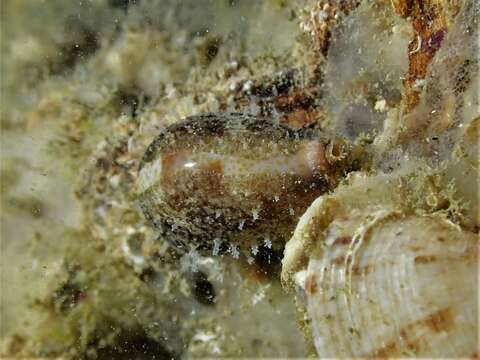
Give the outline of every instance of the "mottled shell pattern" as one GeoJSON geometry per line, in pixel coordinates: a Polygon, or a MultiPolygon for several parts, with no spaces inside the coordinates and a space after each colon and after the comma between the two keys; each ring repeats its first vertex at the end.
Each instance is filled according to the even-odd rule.
{"type": "Polygon", "coordinates": [[[214,255],[229,250],[235,258],[241,250],[261,244],[281,250],[291,236],[298,219],[315,198],[333,188],[341,178],[346,167],[348,146],[344,139],[331,137],[310,129],[294,130],[265,119],[237,113],[225,114],[208,114],[190,117],[165,129],[148,148],[141,164],[139,174],[140,203],[145,216],[160,232],[163,237],[177,248],[186,251],[192,249],[213,251],[214,255]]]}

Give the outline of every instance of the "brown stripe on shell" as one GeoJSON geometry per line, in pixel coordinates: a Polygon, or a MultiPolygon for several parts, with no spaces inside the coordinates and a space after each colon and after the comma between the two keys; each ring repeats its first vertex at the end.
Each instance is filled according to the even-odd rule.
{"type": "Polygon", "coordinates": [[[431,329],[436,332],[448,331],[449,329],[453,327],[454,323],[454,319],[449,308],[445,308],[438,311],[428,316],[419,322],[425,324],[431,329]]]}
{"type": "MultiPolygon", "coordinates": [[[[414,329],[416,328],[425,326],[437,333],[447,331],[453,327],[454,323],[454,319],[449,308],[444,308],[406,326],[398,331],[403,343],[409,351],[415,353],[419,352],[421,345],[419,339],[413,339],[411,335],[414,329]]],[[[386,345],[372,352],[371,357],[386,357],[398,354],[397,339],[394,339],[386,345]]]]}
{"type": "Polygon", "coordinates": [[[420,346],[418,340],[416,340],[412,339],[409,332],[410,328],[408,329],[401,329],[399,333],[406,348],[414,353],[418,353],[420,346]]]}
{"type": "Polygon", "coordinates": [[[374,351],[372,355],[367,357],[370,358],[387,358],[393,354],[398,350],[397,347],[397,342],[395,341],[391,341],[393,342],[390,342],[384,346],[374,351]]]}
{"type": "Polygon", "coordinates": [[[359,266],[360,265],[356,265],[352,267],[352,275],[356,276],[360,276],[362,275],[364,276],[368,274],[372,271],[373,267],[369,265],[359,266]]]}
{"type": "Polygon", "coordinates": [[[430,263],[435,262],[439,259],[436,256],[432,255],[419,255],[421,256],[416,256],[414,260],[415,264],[426,264],[430,263]]]}
{"type": "Polygon", "coordinates": [[[312,274],[308,274],[305,281],[305,290],[307,294],[307,295],[311,296],[315,294],[317,292],[318,286],[316,281],[316,277],[314,273],[310,273],[312,274]]]}
{"type": "Polygon", "coordinates": [[[433,255],[420,255],[415,257],[414,261],[416,265],[422,265],[444,260],[449,261],[456,261],[475,260],[478,258],[478,254],[474,252],[466,252],[466,253],[440,257],[433,255]]]}
{"type": "Polygon", "coordinates": [[[332,243],[331,246],[335,246],[340,245],[338,246],[344,245],[348,245],[351,243],[352,239],[351,237],[345,236],[339,236],[341,237],[337,237],[332,243]]]}
{"type": "Polygon", "coordinates": [[[333,265],[338,265],[336,266],[343,265],[345,264],[345,256],[340,256],[335,258],[329,262],[333,265]]]}

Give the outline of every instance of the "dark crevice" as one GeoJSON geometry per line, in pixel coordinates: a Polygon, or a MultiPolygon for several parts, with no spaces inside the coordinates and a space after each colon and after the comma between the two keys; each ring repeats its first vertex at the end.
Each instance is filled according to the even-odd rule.
{"type": "Polygon", "coordinates": [[[97,350],[96,354],[93,358],[100,360],[155,360],[166,360],[174,359],[178,358],[169,352],[158,342],[149,337],[143,331],[130,331],[124,330],[115,338],[115,344],[97,350]]]}
{"type": "Polygon", "coordinates": [[[197,272],[194,276],[192,288],[195,299],[199,302],[204,305],[214,305],[216,296],[215,290],[212,284],[208,280],[207,276],[201,272],[197,272]]]}
{"type": "Polygon", "coordinates": [[[129,10],[130,6],[138,4],[140,0],[109,0],[108,2],[109,6],[113,8],[117,8],[122,10],[126,12],[129,10]]]}
{"type": "Polygon", "coordinates": [[[72,69],[80,62],[84,61],[95,53],[99,48],[98,34],[94,31],[75,19],[68,19],[65,25],[66,33],[70,35],[70,40],[60,45],[58,52],[59,57],[50,61],[48,67],[52,74],[64,74],[72,69]]]}

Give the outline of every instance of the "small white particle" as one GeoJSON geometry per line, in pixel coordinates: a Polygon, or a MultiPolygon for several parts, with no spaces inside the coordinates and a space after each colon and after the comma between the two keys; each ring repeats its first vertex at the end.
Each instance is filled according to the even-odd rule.
{"type": "Polygon", "coordinates": [[[133,148],[134,144],[133,145],[134,140],[134,137],[130,137],[127,143],[127,151],[129,152],[133,152],[133,148]]]}
{"type": "Polygon", "coordinates": [[[259,302],[266,298],[266,292],[269,288],[270,286],[268,285],[266,286],[261,286],[255,294],[253,295],[252,300],[252,305],[256,305],[259,302]]]}
{"type": "Polygon", "coordinates": [[[212,252],[213,256],[217,256],[219,254],[220,246],[221,242],[220,239],[216,238],[213,242],[213,250],[212,252]]]}
{"type": "Polygon", "coordinates": [[[328,14],[327,12],[322,10],[322,11],[319,12],[317,16],[318,16],[318,18],[319,22],[323,22],[327,20],[328,18],[328,14]]]}
{"type": "Polygon", "coordinates": [[[386,101],[387,100],[383,99],[376,102],[375,105],[374,109],[380,112],[385,112],[386,110],[386,101]]]}
{"type": "Polygon", "coordinates": [[[117,188],[120,183],[120,175],[117,174],[109,178],[109,182],[112,187],[117,188]]]}
{"type": "Polygon", "coordinates": [[[268,238],[267,237],[264,241],[264,245],[268,248],[271,249],[272,245],[272,243],[270,239],[268,238]]]}
{"type": "Polygon", "coordinates": [[[188,168],[192,168],[196,166],[196,163],[194,162],[187,162],[189,163],[185,163],[184,166],[184,167],[188,168]]]}
{"type": "Polygon", "coordinates": [[[207,342],[216,339],[216,335],[212,333],[198,333],[194,335],[193,340],[204,342],[207,342]]]}
{"type": "Polygon", "coordinates": [[[213,346],[212,353],[219,354],[221,353],[221,351],[218,345],[216,344],[213,346]]]}
{"type": "Polygon", "coordinates": [[[167,85],[165,92],[166,92],[166,98],[170,99],[175,97],[177,94],[177,90],[171,85],[167,85]]]}
{"type": "Polygon", "coordinates": [[[423,79],[416,79],[413,83],[412,87],[414,90],[419,91],[423,88],[425,84],[425,80],[423,79]]]}
{"type": "Polygon", "coordinates": [[[246,81],[243,85],[242,90],[244,92],[250,92],[251,88],[252,88],[253,82],[250,80],[246,81]]]}
{"type": "Polygon", "coordinates": [[[230,61],[232,62],[228,63],[228,67],[235,70],[236,69],[237,69],[239,64],[238,63],[237,61],[230,61]]]}
{"type": "Polygon", "coordinates": [[[238,85],[237,81],[233,81],[231,82],[230,82],[229,86],[229,90],[231,91],[235,91],[237,89],[238,85]]]}
{"type": "Polygon", "coordinates": [[[201,257],[199,253],[194,249],[190,251],[182,257],[180,261],[181,265],[181,270],[186,271],[198,272],[198,265],[201,260],[201,257]]]}
{"type": "Polygon", "coordinates": [[[240,253],[237,245],[233,244],[231,244],[229,250],[229,251],[234,259],[238,259],[240,255],[240,253]]]}
{"type": "Polygon", "coordinates": [[[242,219],[239,224],[238,228],[239,230],[243,230],[244,224],[245,224],[245,220],[242,219]]]}
{"type": "Polygon", "coordinates": [[[258,246],[255,246],[251,248],[251,252],[253,256],[256,256],[258,254],[259,250],[258,251],[258,246]]]}
{"type": "Polygon", "coordinates": [[[250,256],[247,258],[248,265],[249,263],[250,265],[254,263],[254,258],[250,256]]]}

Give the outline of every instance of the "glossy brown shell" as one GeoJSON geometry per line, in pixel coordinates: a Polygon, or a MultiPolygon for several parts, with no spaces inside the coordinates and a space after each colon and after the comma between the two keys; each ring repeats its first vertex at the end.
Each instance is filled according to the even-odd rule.
{"type": "Polygon", "coordinates": [[[141,207],[147,219],[159,230],[162,237],[179,248],[186,250],[194,248],[218,253],[230,251],[234,257],[239,255],[238,251],[261,245],[280,249],[290,237],[298,219],[315,198],[335,185],[342,174],[340,166],[332,166],[331,162],[341,163],[338,157],[328,156],[329,145],[334,143],[314,129],[294,130],[265,119],[237,113],[195,115],[164,130],[152,143],[146,151],[139,170],[139,187],[141,207]]]}

